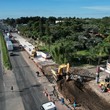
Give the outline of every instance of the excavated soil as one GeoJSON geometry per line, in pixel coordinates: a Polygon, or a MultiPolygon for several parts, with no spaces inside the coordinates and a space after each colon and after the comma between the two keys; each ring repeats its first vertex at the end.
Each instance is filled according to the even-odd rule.
{"type": "Polygon", "coordinates": [[[84,110],[110,110],[110,104],[108,104],[105,100],[100,98],[96,93],[92,91],[88,85],[89,84],[85,84],[83,85],[76,81],[73,81],[73,80],[66,82],[68,81],[62,80],[57,83],[58,84],[58,88],[61,93],[62,93],[64,97],[70,101],[72,104],[74,101],[75,100],[79,106],[80,104],[81,106],[86,109],[82,109],[84,110]]]}
{"type": "MultiPolygon", "coordinates": [[[[81,110],[110,110],[110,104],[105,101],[105,100],[101,98],[93,91],[92,90],[89,86],[88,83],[95,78],[95,74],[92,73],[85,69],[81,68],[72,68],[74,67],[70,68],[69,74],[70,72],[71,74],[73,79],[69,81],[67,81],[64,79],[61,80],[57,82],[57,85],[59,90],[64,97],[69,100],[72,105],[74,101],[76,101],[78,105],[82,107],[83,109],[81,110]],[[78,76],[80,76],[84,78],[84,81],[82,85],[78,80],[76,80],[78,76]],[[76,79],[74,79],[74,76],[76,76],[76,79]]],[[[45,70],[46,76],[48,80],[52,83],[54,82],[54,78],[53,78],[51,73],[50,70],[52,70],[48,67],[47,67],[43,70],[45,70]]]]}

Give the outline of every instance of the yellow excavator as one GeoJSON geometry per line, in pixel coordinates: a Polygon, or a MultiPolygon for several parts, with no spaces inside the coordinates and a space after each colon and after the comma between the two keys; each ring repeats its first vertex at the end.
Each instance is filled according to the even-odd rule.
{"type": "Polygon", "coordinates": [[[33,51],[32,49],[30,57],[32,59],[37,56],[36,50],[37,51],[38,50],[36,46],[34,49],[33,47],[33,51]]]}
{"type": "Polygon", "coordinates": [[[58,81],[63,78],[64,75],[67,81],[69,78],[69,72],[70,64],[68,62],[67,64],[63,64],[59,66],[56,70],[52,69],[51,70],[52,73],[55,80],[58,81]]]}

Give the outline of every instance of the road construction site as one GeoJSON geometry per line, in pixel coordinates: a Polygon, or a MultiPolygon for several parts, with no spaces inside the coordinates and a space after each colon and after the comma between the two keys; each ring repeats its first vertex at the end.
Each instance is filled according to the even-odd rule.
{"type": "MultiPolygon", "coordinates": [[[[72,106],[75,101],[77,104],[76,110],[109,110],[110,108],[110,93],[102,93],[95,80],[96,74],[95,76],[96,71],[96,67],[88,67],[90,68],[84,67],[71,67],[67,68],[67,64],[63,65],[59,70],[60,74],[61,75],[58,75],[55,73],[57,68],[58,70],[59,68],[59,65],[55,63],[52,59],[48,59],[46,54],[41,51],[35,51],[37,56],[31,56],[33,49],[35,49],[35,47],[22,37],[19,35],[15,33],[12,33],[12,35],[15,39],[15,40],[19,42],[19,43],[23,48],[29,57],[28,58],[32,59],[36,66],[36,68],[39,68],[39,72],[43,74],[47,79],[50,83],[50,85],[53,85],[53,93],[54,93],[56,97],[60,99],[63,96],[65,100],[66,105],[73,109],[71,106],[72,106]],[[64,68],[66,68],[66,72],[68,69],[68,77],[62,75],[60,70],[64,67],[64,68]],[[56,94],[57,91],[61,93],[62,95],[59,96],[57,92],[56,94]],[[52,70],[55,72],[52,73],[52,70]],[[55,87],[57,88],[54,88],[55,87]]],[[[105,76],[105,72],[101,72],[100,75],[100,80],[103,80],[106,75],[105,76]]],[[[46,89],[46,84],[45,87],[46,89]]],[[[21,52],[23,52],[22,50],[21,52]]]]}

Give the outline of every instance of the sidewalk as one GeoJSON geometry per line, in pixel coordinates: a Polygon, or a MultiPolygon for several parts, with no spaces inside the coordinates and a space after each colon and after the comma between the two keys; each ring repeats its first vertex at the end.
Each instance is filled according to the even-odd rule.
{"type": "Polygon", "coordinates": [[[3,76],[4,83],[4,87],[5,91],[4,92],[5,96],[6,110],[13,110],[11,109],[16,110],[25,110],[24,107],[22,99],[20,95],[18,86],[16,80],[15,76],[13,72],[9,70],[5,70],[3,76]],[[13,90],[11,90],[11,88],[13,85],[13,90]]]}

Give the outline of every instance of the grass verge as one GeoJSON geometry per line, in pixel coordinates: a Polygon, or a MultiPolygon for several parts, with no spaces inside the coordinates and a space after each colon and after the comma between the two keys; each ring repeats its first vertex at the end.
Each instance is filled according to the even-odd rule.
{"type": "Polygon", "coordinates": [[[6,69],[12,69],[11,63],[8,55],[8,51],[6,45],[2,32],[0,32],[0,42],[2,54],[3,64],[6,69]]]}

